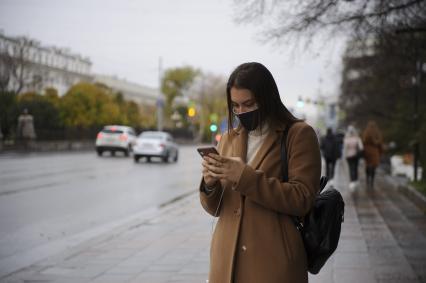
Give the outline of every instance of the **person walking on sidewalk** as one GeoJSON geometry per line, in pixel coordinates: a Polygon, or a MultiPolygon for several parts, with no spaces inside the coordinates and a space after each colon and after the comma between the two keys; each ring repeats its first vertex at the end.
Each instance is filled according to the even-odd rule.
{"type": "Polygon", "coordinates": [[[276,283],[280,282],[304,283],[308,282],[307,261],[302,239],[291,217],[296,216],[303,217],[311,208],[319,188],[319,180],[321,172],[321,157],[317,136],[311,126],[293,116],[282,103],[277,86],[272,75],[266,67],[259,63],[244,63],[236,68],[230,76],[226,87],[229,131],[223,135],[218,146],[219,155],[210,153],[202,162],[203,176],[200,186],[200,201],[204,209],[210,214],[219,218],[211,241],[209,283],[237,282],[235,283],[260,282],[276,283]],[[286,141],[289,182],[281,181],[281,140],[284,130],[290,126],[286,141]],[[235,117],[239,120],[240,124],[233,130],[232,125],[235,117]]]}
{"type": "Polygon", "coordinates": [[[362,135],[363,142],[364,146],[364,152],[366,167],[366,176],[367,188],[372,189],[374,186],[375,171],[380,162],[380,158],[382,154],[383,148],[383,140],[381,132],[378,127],[375,121],[369,121],[362,135]]]}
{"type": "Polygon", "coordinates": [[[350,179],[349,188],[353,192],[358,185],[358,168],[359,160],[362,154],[363,150],[363,144],[356,130],[353,126],[349,126],[347,130],[346,134],[344,138],[344,143],[343,152],[348,164],[349,170],[349,175],[350,179]]]}
{"type": "Polygon", "coordinates": [[[329,180],[332,180],[334,177],[335,165],[336,161],[339,157],[339,145],[336,137],[333,133],[331,128],[328,128],[327,131],[326,135],[321,139],[321,151],[323,156],[325,160],[326,168],[326,175],[329,180]]]}

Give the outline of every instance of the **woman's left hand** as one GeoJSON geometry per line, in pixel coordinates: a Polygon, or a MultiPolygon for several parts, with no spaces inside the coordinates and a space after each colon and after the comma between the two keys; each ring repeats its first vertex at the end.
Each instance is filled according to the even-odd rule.
{"type": "Polygon", "coordinates": [[[244,161],[239,157],[227,157],[221,156],[214,154],[210,154],[204,157],[205,163],[205,167],[210,171],[210,175],[214,177],[227,180],[232,182],[237,183],[244,169],[245,165],[244,161]]]}

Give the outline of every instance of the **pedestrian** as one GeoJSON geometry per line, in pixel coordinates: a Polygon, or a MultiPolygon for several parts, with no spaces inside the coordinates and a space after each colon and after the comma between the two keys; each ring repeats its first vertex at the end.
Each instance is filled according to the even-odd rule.
{"type": "Polygon", "coordinates": [[[364,147],[364,152],[366,167],[366,180],[368,189],[374,189],[374,184],[375,172],[378,165],[379,165],[381,156],[383,151],[383,140],[381,132],[378,127],[376,122],[371,120],[367,124],[366,128],[363,132],[362,136],[364,147]]]}
{"type": "Polygon", "coordinates": [[[363,150],[363,145],[362,141],[354,127],[350,125],[348,128],[344,138],[343,152],[348,164],[349,170],[349,175],[350,179],[349,188],[352,192],[359,185],[358,178],[358,168],[359,160],[362,154],[363,150]]]}
{"type": "Polygon", "coordinates": [[[326,175],[329,180],[332,180],[334,177],[335,165],[336,161],[339,157],[339,152],[340,150],[338,141],[331,128],[327,128],[327,130],[326,134],[321,140],[321,152],[324,158],[326,166],[326,175]]]}
{"type": "Polygon", "coordinates": [[[34,121],[33,116],[29,113],[27,108],[24,108],[22,114],[19,115],[18,120],[17,134],[18,138],[22,141],[24,148],[24,149],[28,149],[31,145],[32,142],[36,137],[34,126],[34,121]]]}
{"type": "Polygon", "coordinates": [[[200,188],[200,200],[203,207],[209,214],[219,217],[211,241],[209,283],[240,282],[296,282],[308,282],[307,260],[301,236],[292,220],[292,216],[304,217],[311,208],[319,188],[319,180],[321,172],[321,159],[318,141],[315,131],[306,123],[295,118],[282,103],[277,86],[272,75],[266,67],[259,63],[252,62],[239,65],[230,76],[226,87],[229,129],[222,137],[218,146],[219,155],[211,154],[202,161],[203,176],[200,188]],[[281,168],[281,140],[284,130],[290,126],[286,141],[289,182],[283,182],[281,168]],[[231,125],[236,117],[240,124],[234,129],[231,125]]]}

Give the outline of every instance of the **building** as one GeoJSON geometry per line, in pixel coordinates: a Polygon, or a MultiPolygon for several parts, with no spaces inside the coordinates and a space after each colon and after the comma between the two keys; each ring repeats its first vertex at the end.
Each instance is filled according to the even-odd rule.
{"type": "Polygon", "coordinates": [[[131,100],[139,104],[155,106],[159,97],[159,90],[131,82],[126,80],[118,78],[114,76],[100,75],[94,75],[93,82],[103,84],[109,87],[114,91],[122,93],[124,98],[127,100],[131,100]]]}
{"type": "Polygon", "coordinates": [[[85,81],[90,82],[94,79],[91,74],[91,68],[92,64],[89,58],[71,52],[67,49],[54,47],[44,46],[38,41],[25,37],[13,37],[7,36],[0,32],[0,78],[3,89],[12,90],[19,92],[34,91],[40,92],[48,87],[52,87],[58,90],[59,95],[63,95],[71,86],[78,82],[85,81]]]}
{"type": "Polygon", "coordinates": [[[99,83],[103,84],[118,92],[122,93],[126,100],[131,100],[139,104],[150,105],[155,105],[159,97],[159,93],[157,89],[144,86],[121,79],[114,76],[96,75],[91,72],[92,63],[89,58],[71,52],[66,48],[61,48],[44,46],[38,41],[25,37],[16,37],[6,36],[0,29],[0,90],[14,91],[20,93],[31,91],[40,92],[49,87],[55,88],[60,96],[64,95],[70,87],[80,82],[99,83]]]}

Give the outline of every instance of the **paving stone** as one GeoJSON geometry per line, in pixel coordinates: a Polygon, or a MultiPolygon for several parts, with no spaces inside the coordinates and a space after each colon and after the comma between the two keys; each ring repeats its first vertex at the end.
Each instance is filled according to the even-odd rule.
{"type": "Polygon", "coordinates": [[[335,253],[344,252],[367,252],[367,247],[366,242],[362,239],[351,239],[343,238],[339,240],[338,248],[335,253]]]}
{"type": "Polygon", "coordinates": [[[107,274],[103,274],[105,275],[101,275],[93,279],[90,283],[112,283],[123,282],[127,282],[134,278],[135,276],[130,274],[128,275],[121,275],[107,274]]]}
{"type": "MultiPolygon", "coordinates": [[[[339,268],[334,270],[333,277],[333,282],[352,283],[375,283],[377,282],[373,273],[370,269],[360,268],[361,269],[351,268],[339,268]]],[[[325,280],[324,283],[326,282],[325,280]]]]}
{"type": "Polygon", "coordinates": [[[370,266],[369,257],[368,253],[364,252],[363,253],[353,252],[345,252],[341,253],[337,253],[334,258],[334,265],[335,269],[346,268],[352,268],[356,269],[361,268],[369,268],[370,266]]]}

